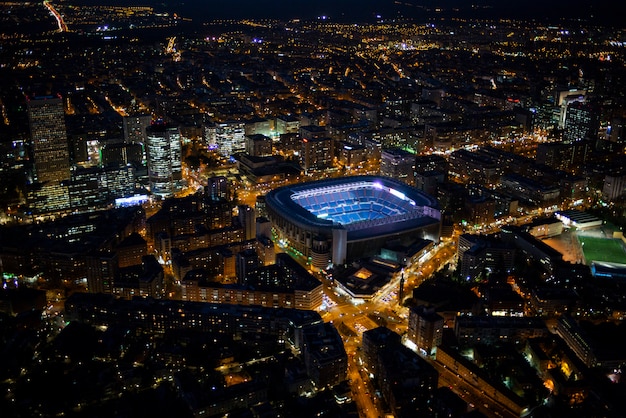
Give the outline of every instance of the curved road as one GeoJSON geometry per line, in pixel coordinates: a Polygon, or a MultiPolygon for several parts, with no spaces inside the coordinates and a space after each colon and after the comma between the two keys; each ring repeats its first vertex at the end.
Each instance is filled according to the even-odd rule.
{"type": "Polygon", "coordinates": [[[49,0],[44,0],[43,4],[44,4],[53,15],[57,21],[58,28],[58,32],[68,32],[69,28],[68,27],[64,21],[63,17],[52,5],[49,0]]]}

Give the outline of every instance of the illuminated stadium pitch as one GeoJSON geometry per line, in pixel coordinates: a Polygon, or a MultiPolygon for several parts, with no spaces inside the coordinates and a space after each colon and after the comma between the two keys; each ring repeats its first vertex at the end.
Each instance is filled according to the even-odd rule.
{"type": "Polygon", "coordinates": [[[306,183],[279,188],[270,192],[266,198],[268,212],[276,238],[281,246],[290,248],[310,258],[312,265],[322,268],[330,264],[342,263],[349,259],[369,255],[390,239],[406,239],[420,237],[438,241],[439,233],[440,213],[435,199],[403,183],[386,177],[358,176],[306,183]]]}
{"type": "Polygon", "coordinates": [[[411,213],[416,210],[416,203],[402,192],[392,188],[384,187],[380,181],[364,181],[354,183],[340,184],[311,189],[296,193],[290,197],[293,201],[320,219],[327,219],[344,226],[364,221],[369,221],[411,213]]]}

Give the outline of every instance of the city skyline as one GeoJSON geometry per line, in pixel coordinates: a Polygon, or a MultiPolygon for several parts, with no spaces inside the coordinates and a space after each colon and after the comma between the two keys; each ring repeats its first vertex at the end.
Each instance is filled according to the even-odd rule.
{"type": "Polygon", "coordinates": [[[0,414],[4,417],[151,417],[206,418],[279,416],[356,418],[417,417],[556,418],[566,416],[621,418],[626,407],[626,136],[626,30],[605,20],[604,3],[512,3],[445,1],[243,1],[141,3],[68,0],[50,3],[0,2],[0,414]]]}
{"type": "MultiPolygon", "coordinates": [[[[315,19],[324,17],[330,20],[341,22],[375,21],[406,18],[421,21],[439,17],[452,18],[527,19],[542,21],[579,20],[611,25],[620,23],[619,17],[613,12],[614,4],[607,0],[592,3],[579,1],[552,0],[547,2],[535,0],[524,2],[505,2],[490,0],[480,0],[469,2],[461,0],[407,0],[403,1],[385,0],[322,0],[314,2],[279,0],[237,0],[231,1],[219,0],[208,3],[197,1],[182,1],[154,2],[147,0],[143,3],[117,0],[105,4],[127,5],[149,5],[177,12],[184,16],[204,21],[220,19],[240,19],[249,18],[272,19],[315,19]]],[[[99,0],[81,0],[88,4],[104,4],[99,0]]]]}

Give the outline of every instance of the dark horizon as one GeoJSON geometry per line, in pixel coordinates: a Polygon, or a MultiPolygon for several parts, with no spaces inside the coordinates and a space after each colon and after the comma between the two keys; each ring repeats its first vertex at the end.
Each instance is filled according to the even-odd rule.
{"type": "Polygon", "coordinates": [[[523,2],[501,2],[493,0],[475,0],[471,2],[459,0],[319,0],[312,2],[301,0],[213,0],[209,2],[198,0],[177,1],[173,0],[158,1],[154,0],[77,0],[85,4],[148,5],[200,21],[209,21],[221,19],[274,19],[278,20],[301,19],[310,20],[325,16],[330,20],[340,22],[358,22],[383,20],[406,19],[421,21],[431,20],[435,18],[472,18],[536,20],[546,22],[558,22],[564,20],[578,20],[611,25],[621,25],[624,19],[616,12],[615,5],[607,0],[591,3],[578,0],[571,1],[561,0],[544,1],[530,0],[523,2]]]}

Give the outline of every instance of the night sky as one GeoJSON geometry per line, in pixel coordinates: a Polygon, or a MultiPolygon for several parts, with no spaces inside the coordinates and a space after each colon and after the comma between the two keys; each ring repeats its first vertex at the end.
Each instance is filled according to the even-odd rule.
{"type": "Polygon", "coordinates": [[[388,20],[401,17],[419,20],[427,20],[434,17],[453,17],[533,19],[544,21],[557,21],[563,19],[581,19],[624,26],[625,16],[617,10],[619,2],[608,0],[593,1],[571,0],[537,0],[515,1],[489,0],[309,0],[127,0],[76,0],[80,2],[95,4],[123,4],[150,5],[199,20],[208,21],[216,19],[264,18],[283,19],[299,18],[310,19],[325,15],[336,21],[374,21],[381,17],[388,20]],[[435,13],[435,8],[441,9],[435,13]]]}

